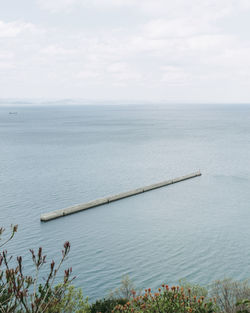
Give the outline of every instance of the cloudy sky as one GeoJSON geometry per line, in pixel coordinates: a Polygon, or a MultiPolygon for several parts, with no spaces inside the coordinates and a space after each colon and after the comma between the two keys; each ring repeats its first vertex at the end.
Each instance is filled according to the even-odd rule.
{"type": "Polygon", "coordinates": [[[98,100],[138,100],[176,102],[250,102],[250,0],[38,0],[0,0],[0,98],[12,97],[17,98],[80,98],[98,100]]]}

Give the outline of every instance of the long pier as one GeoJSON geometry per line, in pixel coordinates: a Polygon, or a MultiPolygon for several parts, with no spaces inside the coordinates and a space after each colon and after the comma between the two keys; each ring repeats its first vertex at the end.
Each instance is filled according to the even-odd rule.
{"type": "Polygon", "coordinates": [[[201,172],[199,171],[187,175],[172,179],[164,181],[154,184],[139,188],[129,191],[121,193],[115,195],[102,198],[82,204],[76,205],[63,209],[56,210],[51,212],[47,213],[41,215],[40,220],[44,222],[68,215],[81,211],[89,209],[112,202],[129,197],[146,192],[152,190],[176,183],[193,178],[198,177],[196,176],[201,176],[201,172]]]}

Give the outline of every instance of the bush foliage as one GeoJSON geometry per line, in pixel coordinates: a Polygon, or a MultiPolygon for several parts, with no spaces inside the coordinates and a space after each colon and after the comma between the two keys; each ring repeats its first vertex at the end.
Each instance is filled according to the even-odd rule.
{"type": "Polygon", "coordinates": [[[119,299],[107,299],[103,298],[105,299],[98,300],[90,306],[90,313],[100,313],[98,312],[105,313],[111,313],[116,306],[119,305],[125,305],[128,301],[128,299],[121,298],[119,299]]]}
{"type": "Polygon", "coordinates": [[[222,280],[217,280],[211,284],[211,295],[217,299],[217,304],[222,312],[230,313],[243,312],[250,312],[249,307],[247,307],[247,301],[241,301],[245,299],[250,299],[250,290],[249,281],[247,280],[241,282],[237,281],[233,281],[231,278],[226,278],[222,280]]]}
{"type": "Polygon", "coordinates": [[[56,277],[70,251],[70,242],[64,243],[60,261],[57,266],[53,260],[48,264],[47,276],[43,282],[39,278],[39,274],[42,267],[46,266],[46,259],[41,246],[36,253],[32,249],[30,250],[31,256],[34,266],[34,271],[33,275],[26,275],[23,271],[23,261],[21,256],[17,256],[14,267],[12,258],[3,248],[14,236],[17,231],[17,225],[11,227],[11,232],[4,241],[3,238],[5,229],[0,228],[0,313],[112,313],[118,313],[122,312],[133,313],[213,313],[217,312],[230,313],[250,313],[250,290],[249,281],[237,282],[230,279],[219,280],[214,282],[210,287],[209,293],[206,288],[191,284],[184,280],[180,280],[180,287],[170,287],[164,284],[156,292],[152,292],[150,288],[145,290],[145,292],[136,292],[133,284],[128,276],[124,276],[122,280],[121,286],[111,293],[108,299],[101,299],[90,305],[87,298],[84,300],[81,289],[77,289],[70,284],[74,278],[71,278],[72,268],[65,269],[62,282],[58,285],[54,286],[56,277]]]}
{"type": "MultiPolygon", "coordinates": [[[[55,280],[58,273],[70,250],[70,244],[68,241],[64,243],[60,261],[57,266],[53,260],[49,264],[46,278],[42,284],[39,278],[39,273],[41,269],[46,263],[46,255],[44,255],[41,246],[36,253],[30,248],[31,257],[34,265],[34,272],[33,276],[25,275],[23,271],[23,264],[22,257],[18,256],[16,259],[16,264],[13,266],[11,261],[12,257],[9,257],[7,250],[0,251],[0,312],[9,313],[31,313],[76,312],[75,307],[80,306],[82,303],[78,301],[80,295],[75,293],[69,286],[72,280],[70,277],[72,270],[71,268],[65,269],[63,281],[59,286],[54,287],[55,280]]],[[[17,225],[11,227],[11,234],[5,240],[1,240],[5,230],[0,227],[0,239],[1,241],[0,248],[7,244],[14,236],[17,231],[17,225]]]]}
{"type": "Polygon", "coordinates": [[[214,300],[210,299],[211,300],[206,301],[204,296],[199,297],[191,295],[191,289],[188,290],[187,294],[184,293],[184,288],[177,286],[178,287],[173,286],[170,289],[168,285],[162,285],[162,288],[159,288],[157,293],[152,293],[150,288],[145,290],[145,293],[142,295],[136,296],[136,293],[133,294],[133,298],[124,305],[117,305],[112,312],[117,313],[121,312],[134,313],[144,312],[147,313],[160,313],[164,312],[171,313],[212,313],[218,311],[214,300]]]}

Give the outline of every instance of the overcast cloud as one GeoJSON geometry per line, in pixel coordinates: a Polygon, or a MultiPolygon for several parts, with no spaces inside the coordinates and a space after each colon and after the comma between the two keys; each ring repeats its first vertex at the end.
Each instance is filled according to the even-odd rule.
{"type": "Polygon", "coordinates": [[[9,0],[0,2],[0,97],[20,98],[24,97],[51,98],[80,98],[102,100],[138,100],[176,102],[250,102],[250,0],[177,0],[173,1],[165,0],[9,0]]]}

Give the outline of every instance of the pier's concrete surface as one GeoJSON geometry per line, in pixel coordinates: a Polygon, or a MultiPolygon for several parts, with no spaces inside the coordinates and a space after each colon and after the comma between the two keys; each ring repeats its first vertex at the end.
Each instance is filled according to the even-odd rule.
{"type": "Polygon", "coordinates": [[[115,201],[132,196],[145,192],[172,184],[176,183],[199,176],[201,176],[201,172],[199,171],[190,174],[169,180],[163,181],[162,182],[150,185],[140,188],[114,195],[92,201],[82,204],[76,205],[63,209],[56,210],[48,213],[42,214],[40,218],[41,221],[48,221],[54,219],[71,214],[81,211],[85,210],[102,205],[115,201]]]}

